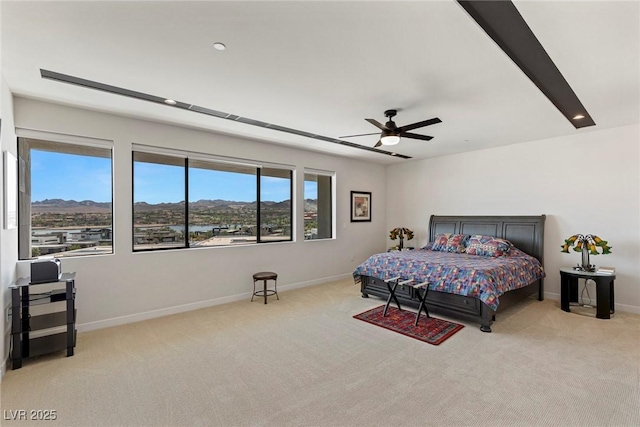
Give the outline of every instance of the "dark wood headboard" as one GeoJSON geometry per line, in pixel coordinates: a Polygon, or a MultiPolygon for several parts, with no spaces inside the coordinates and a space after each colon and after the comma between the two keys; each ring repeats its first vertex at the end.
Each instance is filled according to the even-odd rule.
{"type": "Polygon", "coordinates": [[[535,257],[544,265],[543,259],[544,243],[544,229],[545,215],[535,216],[441,216],[431,215],[429,229],[429,241],[433,241],[435,235],[440,233],[489,235],[508,240],[525,253],[535,257]]]}

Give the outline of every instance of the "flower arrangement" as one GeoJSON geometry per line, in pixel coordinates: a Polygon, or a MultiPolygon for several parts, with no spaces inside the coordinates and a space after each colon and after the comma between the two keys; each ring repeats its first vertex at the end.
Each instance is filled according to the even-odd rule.
{"type": "Polygon", "coordinates": [[[398,249],[403,250],[403,243],[405,236],[407,240],[413,239],[414,235],[413,231],[411,229],[402,227],[398,227],[391,230],[390,232],[389,239],[394,240],[399,239],[398,249]]]}
{"type": "Polygon", "coordinates": [[[595,271],[595,266],[590,264],[589,255],[599,255],[598,248],[600,248],[602,254],[610,254],[612,247],[608,246],[608,242],[595,235],[589,234],[585,235],[577,234],[569,237],[561,247],[562,248],[561,252],[565,253],[569,253],[569,248],[572,247],[575,252],[582,252],[582,264],[581,268],[586,271],[595,271]]]}

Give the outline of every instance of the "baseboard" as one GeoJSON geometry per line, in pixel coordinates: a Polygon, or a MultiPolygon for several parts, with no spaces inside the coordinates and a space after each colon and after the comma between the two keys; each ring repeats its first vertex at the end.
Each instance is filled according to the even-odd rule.
{"type": "Polygon", "coordinates": [[[349,278],[353,278],[352,272],[344,274],[317,279],[312,280],[288,285],[279,286],[279,289],[285,290],[289,290],[311,286],[327,283],[335,281],[344,280],[349,278]]]}
{"type": "MultiPolygon", "coordinates": [[[[626,304],[615,303],[615,307],[616,313],[617,311],[635,314],[640,314],[640,307],[626,304]]],[[[545,292],[545,297],[550,299],[560,301],[561,295],[557,293],[551,293],[545,292]]],[[[594,306],[596,303],[596,298],[594,295],[591,299],[594,306]]]]}
{"type": "Polygon", "coordinates": [[[545,299],[558,300],[559,302],[560,298],[560,294],[554,293],[545,292],[544,295],[544,297],[545,299]]]}
{"type": "MultiPolygon", "coordinates": [[[[245,293],[201,301],[144,312],[102,320],[87,323],[77,324],[77,328],[78,332],[84,332],[136,322],[164,316],[171,315],[194,310],[223,304],[250,299],[252,294],[250,291],[245,293]]],[[[312,286],[339,280],[343,280],[352,277],[350,273],[286,285],[278,286],[279,292],[312,286]]]]}

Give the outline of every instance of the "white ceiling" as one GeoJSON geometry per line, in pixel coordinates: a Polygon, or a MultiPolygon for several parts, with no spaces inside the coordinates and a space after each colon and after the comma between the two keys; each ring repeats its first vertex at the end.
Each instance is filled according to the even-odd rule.
{"type": "MultiPolygon", "coordinates": [[[[40,68],[335,138],[339,136],[377,131],[364,117],[384,122],[384,110],[394,108],[401,110],[395,120],[399,126],[439,116],[443,123],[414,131],[435,137],[431,142],[404,139],[393,150],[417,159],[626,125],[640,122],[640,9],[638,1],[514,1],[516,6],[597,124],[577,131],[555,107],[455,1],[340,2],[282,2],[260,1],[198,2],[176,1],[54,2],[0,1],[2,40],[2,71],[13,94],[216,131],[382,163],[395,163],[407,160],[252,126],[40,78],[40,68]],[[211,46],[217,40],[228,45],[223,53],[211,46]]],[[[376,135],[347,140],[372,147],[378,140],[376,135]]]]}

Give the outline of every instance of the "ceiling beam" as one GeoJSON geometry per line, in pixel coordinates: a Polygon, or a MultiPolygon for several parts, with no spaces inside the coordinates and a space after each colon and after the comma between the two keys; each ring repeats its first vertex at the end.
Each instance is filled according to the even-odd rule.
{"type": "Polygon", "coordinates": [[[532,31],[511,1],[471,1],[457,0],[466,11],[545,95],[558,109],[576,129],[595,125],[594,121],[573,90],[547,53],[532,31]]]}

